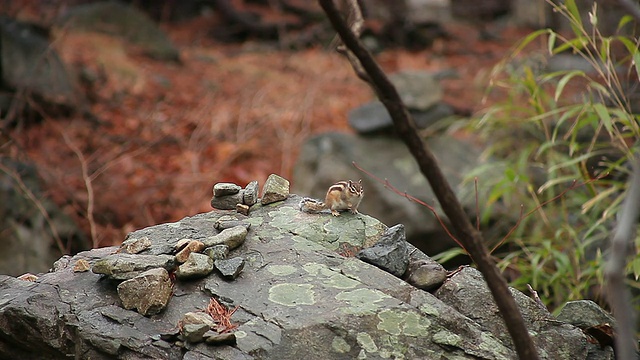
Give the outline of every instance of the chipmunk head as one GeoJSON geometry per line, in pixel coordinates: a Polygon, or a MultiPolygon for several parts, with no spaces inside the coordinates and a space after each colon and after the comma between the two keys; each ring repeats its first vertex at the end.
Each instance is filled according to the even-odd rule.
{"type": "Polygon", "coordinates": [[[348,183],[348,191],[353,194],[356,195],[361,195],[365,192],[362,185],[362,181],[360,180],[356,182],[349,180],[348,183]]]}

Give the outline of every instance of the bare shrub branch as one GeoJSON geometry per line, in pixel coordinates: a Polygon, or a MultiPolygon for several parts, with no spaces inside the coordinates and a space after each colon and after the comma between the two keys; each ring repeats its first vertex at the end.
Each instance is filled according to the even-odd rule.
{"type": "Polygon", "coordinates": [[[635,334],[635,321],[636,315],[631,302],[631,295],[625,284],[625,273],[626,261],[635,240],[637,223],[640,212],[640,158],[636,153],[633,160],[633,172],[629,180],[628,192],[623,204],[617,227],[611,238],[611,253],[605,270],[606,288],[607,298],[617,322],[617,334],[615,338],[616,356],[617,360],[628,360],[637,359],[637,340],[635,334]]]}

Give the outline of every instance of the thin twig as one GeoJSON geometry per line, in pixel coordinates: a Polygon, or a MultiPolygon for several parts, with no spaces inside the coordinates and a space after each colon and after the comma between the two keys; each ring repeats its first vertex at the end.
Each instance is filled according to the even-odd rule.
{"type": "Polygon", "coordinates": [[[0,171],[5,173],[14,180],[21,190],[29,199],[36,207],[40,212],[44,218],[51,231],[53,237],[57,247],[61,254],[66,254],[67,252],[66,248],[48,212],[41,202],[23,181],[21,177],[17,172],[12,169],[10,169],[2,164],[0,164],[0,171]]]}
{"type": "Polygon", "coordinates": [[[479,205],[478,186],[478,176],[474,177],[475,199],[475,203],[476,221],[476,230],[480,232],[480,218],[479,205]]]}
{"type": "Polygon", "coordinates": [[[464,246],[452,233],[438,214],[435,207],[409,194],[405,191],[401,191],[391,184],[387,179],[383,180],[378,177],[370,172],[361,167],[354,161],[352,161],[353,166],[373,179],[377,182],[383,185],[388,189],[400,196],[404,197],[410,201],[414,202],[425,207],[432,212],[435,217],[440,224],[443,229],[450,238],[460,247],[466,251],[464,246]]]}
{"type": "Polygon", "coordinates": [[[87,206],[86,210],[87,214],[87,219],[90,226],[90,232],[92,240],[92,247],[97,248],[99,244],[96,225],[94,217],[94,194],[93,185],[89,174],[88,165],[85,157],[81,150],[70,140],[65,131],[61,131],[61,134],[65,142],[74,153],[80,162],[82,175],[87,193],[87,206]]]}

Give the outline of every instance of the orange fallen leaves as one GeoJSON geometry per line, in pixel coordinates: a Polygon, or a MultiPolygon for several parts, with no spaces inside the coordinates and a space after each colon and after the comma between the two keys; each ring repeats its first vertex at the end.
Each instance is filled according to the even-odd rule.
{"type": "Polygon", "coordinates": [[[205,312],[210,315],[213,319],[218,325],[214,330],[220,334],[229,332],[233,330],[239,326],[231,323],[231,318],[232,316],[238,308],[238,306],[230,310],[225,306],[219,303],[216,299],[212,297],[208,306],[205,312]]]}

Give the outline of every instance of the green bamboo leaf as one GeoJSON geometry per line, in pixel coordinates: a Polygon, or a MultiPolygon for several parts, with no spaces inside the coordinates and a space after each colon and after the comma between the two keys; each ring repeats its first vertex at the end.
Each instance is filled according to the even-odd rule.
{"type": "Polygon", "coordinates": [[[632,16],[628,15],[624,15],[620,20],[617,27],[617,31],[618,31],[628,23],[632,21],[633,21],[634,18],[632,16]]]}
{"type": "Polygon", "coordinates": [[[539,194],[554,186],[562,184],[571,184],[576,180],[576,176],[572,175],[568,175],[570,176],[557,177],[546,182],[541,186],[538,188],[537,193],[539,194]]]}
{"type": "Polygon", "coordinates": [[[579,37],[583,35],[583,31],[584,27],[582,21],[580,13],[576,5],[575,0],[565,0],[564,3],[568,12],[570,24],[573,31],[575,35],[579,37]]]}
{"type": "Polygon", "coordinates": [[[557,37],[557,33],[556,33],[552,31],[549,33],[549,37],[547,42],[549,55],[550,54],[552,54],[556,44],[557,37]]]}
{"type": "Polygon", "coordinates": [[[620,190],[615,187],[611,187],[599,193],[594,197],[589,200],[582,205],[581,209],[582,213],[586,213],[587,212],[596,205],[608,199],[610,195],[620,190]]]}
{"type": "Polygon", "coordinates": [[[594,89],[599,93],[600,93],[603,98],[610,98],[611,96],[610,90],[606,87],[594,81],[591,81],[588,86],[593,89],[594,89]]]}
{"type": "Polygon", "coordinates": [[[619,36],[615,38],[622,43],[625,47],[631,56],[632,55],[638,53],[638,44],[635,42],[631,41],[628,37],[623,36],[619,36]]]}
{"type": "Polygon", "coordinates": [[[581,77],[585,76],[584,72],[579,70],[575,70],[568,73],[561,78],[558,82],[555,93],[554,98],[555,101],[559,101],[558,100],[564,89],[564,88],[571,79],[577,76],[581,77]]]}
{"type": "Polygon", "coordinates": [[[631,263],[632,264],[633,274],[636,281],[638,281],[640,277],[640,258],[637,257],[633,259],[631,263]]]}
{"type": "Polygon", "coordinates": [[[605,64],[609,61],[610,57],[610,48],[611,38],[601,38],[601,44],[599,50],[600,61],[605,64]]]}
{"type": "Polygon", "coordinates": [[[595,110],[606,129],[610,134],[613,132],[613,124],[608,109],[601,103],[596,103],[592,105],[594,110],[595,110]]]}
{"type": "Polygon", "coordinates": [[[541,35],[553,33],[550,29],[541,29],[536,31],[535,31],[526,36],[522,41],[520,41],[512,53],[512,57],[514,57],[519,54],[521,50],[527,46],[527,45],[541,36],[541,35]]]}
{"type": "Polygon", "coordinates": [[[455,247],[448,250],[442,252],[432,257],[432,258],[440,263],[444,263],[460,255],[467,255],[466,251],[464,249],[457,247],[455,247]]]}
{"type": "Polygon", "coordinates": [[[552,54],[558,54],[570,49],[574,52],[578,52],[584,48],[588,42],[587,38],[580,36],[575,38],[567,41],[557,47],[553,50],[552,54]]]}
{"type": "Polygon", "coordinates": [[[592,152],[584,154],[581,155],[570,159],[569,160],[559,164],[554,165],[549,168],[550,173],[551,172],[572,166],[587,160],[587,159],[596,155],[600,155],[604,153],[605,152],[599,151],[592,151],[592,152]]]}

